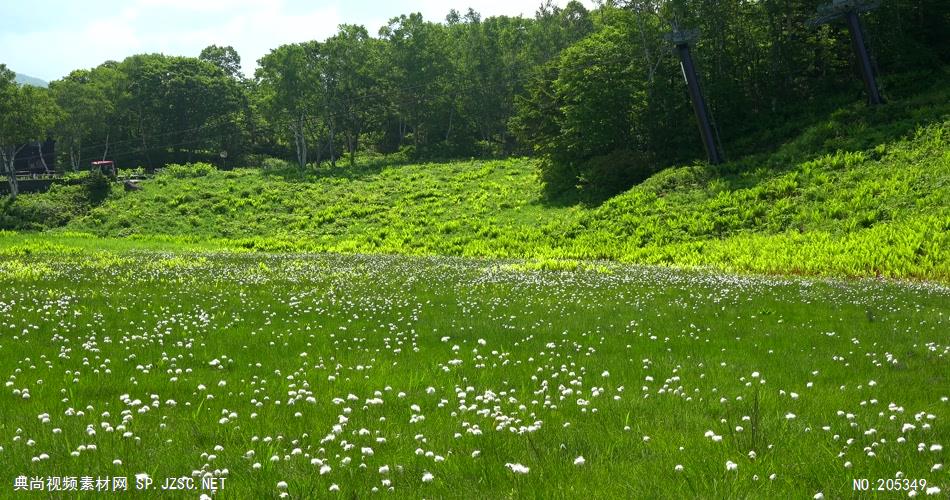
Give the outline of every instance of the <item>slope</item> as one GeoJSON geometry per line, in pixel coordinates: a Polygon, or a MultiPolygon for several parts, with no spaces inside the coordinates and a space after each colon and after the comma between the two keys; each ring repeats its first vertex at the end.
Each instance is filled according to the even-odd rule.
{"type": "MultiPolygon", "coordinates": [[[[293,169],[247,169],[225,172],[199,167],[171,167],[136,192],[113,192],[105,202],[70,219],[65,230],[111,237],[164,238],[181,241],[214,241],[227,247],[269,251],[319,251],[539,259],[538,267],[576,266],[570,259],[607,259],[677,266],[709,266],[732,271],[895,277],[950,281],[950,86],[943,83],[920,94],[872,110],[858,103],[841,109],[802,131],[796,138],[769,153],[746,157],[716,168],[699,164],[667,169],[599,206],[561,204],[542,199],[532,159],[403,165],[367,164],[354,169],[318,169],[302,174],[293,169]]],[[[47,197],[63,196],[54,189],[47,197]]]]}
{"type": "Polygon", "coordinates": [[[31,85],[37,87],[41,87],[46,88],[49,83],[41,79],[20,73],[16,73],[15,78],[16,83],[23,85],[31,85]]]}

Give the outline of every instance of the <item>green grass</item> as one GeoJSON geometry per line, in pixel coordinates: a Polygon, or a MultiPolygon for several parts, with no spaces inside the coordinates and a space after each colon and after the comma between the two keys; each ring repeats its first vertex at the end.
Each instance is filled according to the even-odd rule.
{"type": "MultiPolygon", "coordinates": [[[[873,276],[950,281],[950,93],[950,86],[944,84],[873,110],[858,104],[841,109],[804,130],[798,137],[767,154],[757,154],[717,167],[695,165],[666,169],[628,191],[598,205],[543,198],[532,159],[399,165],[372,163],[352,168],[310,170],[304,175],[293,169],[220,171],[177,167],[144,184],[142,192],[115,191],[103,204],[69,203],[64,188],[45,195],[26,195],[5,207],[8,227],[40,227],[8,223],[30,206],[63,205],[62,213],[48,217],[51,226],[106,237],[133,238],[264,251],[313,251],[537,259],[541,261],[602,259],[681,267],[710,267],[732,272],[845,276],[873,276]]],[[[56,212],[48,207],[36,213],[56,212]]]]}
{"type": "Polygon", "coordinates": [[[861,496],[852,491],[852,478],[887,479],[899,474],[950,491],[947,470],[931,470],[948,459],[950,397],[950,292],[941,286],[724,276],[609,263],[547,271],[527,262],[375,256],[197,253],[131,249],[115,239],[96,250],[76,236],[54,245],[26,241],[0,249],[0,371],[6,383],[0,397],[0,478],[8,495],[16,476],[131,476],[145,472],[157,480],[216,471],[227,478],[220,498],[276,497],[281,480],[293,498],[325,497],[336,483],[340,496],[365,498],[387,478],[399,498],[688,498],[809,498],[822,491],[826,498],[861,496]],[[513,474],[506,463],[528,466],[528,474],[513,474]],[[722,437],[721,443],[704,436],[708,430],[722,437]]]}
{"type": "Polygon", "coordinates": [[[116,190],[100,204],[83,186],[65,186],[0,204],[0,234],[0,477],[7,497],[17,476],[151,476],[160,486],[168,477],[226,477],[220,498],[323,497],[373,497],[375,488],[405,498],[754,498],[867,497],[853,490],[853,479],[907,479],[921,493],[950,490],[946,453],[950,442],[950,289],[950,226],[950,86],[943,84],[876,109],[848,106],[814,123],[781,147],[715,167],[692,165],[668,169],[610,200],[592,204],[542,198],[532,159],[399,165],[379,162],[335,169],[246,169],[226,173],[199,166],[174,166],[133,192],[116,190]],[[745,274],[830,275],[838,278],[749,276],[745,274]],[[506,463],[530,469],[518,475],[506,463]]]}

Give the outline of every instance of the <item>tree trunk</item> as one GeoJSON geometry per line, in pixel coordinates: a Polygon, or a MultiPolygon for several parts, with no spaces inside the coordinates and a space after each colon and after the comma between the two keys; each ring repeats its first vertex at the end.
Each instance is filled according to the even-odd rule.
{"type": "Polygon", "coordinates": [[[9,187],[9,192],[11,199],[16,199],[18,192],[18,182],[16,178],[15,163],[15,157],[21,148],[9,147],[0,152],[0,157],[2,157],[2,165],[7,174],[9,187]]]}
{"type": "Polygon", "coordinates": [[[331,167],[335,168],[336,166],[335,148],[334,129],[334,125],[332,119],[328,121],[329,139],[329,153],[330,157],[331,167]]]}
{"type": "Polygon", "coordinates": [[[298,116],[291,127],[294,134],[295,146],[297,154],[297,161],[301,170],[305,169],[307,164],[307,148],[303,116],[298,116]]]}
{"type": "Polygon", "coordinates": [[[448,143],[452,129],[454,112],[455,106],[454,97],[453,99],[453,104],[450,108],[449,113],[448,123],[445,135],[445,142],[448,143]]]}
{"type": "Polygon", "coordinates": [[[45,154],[43,146],[44,146],[45,142],[37,141],[38,150],[39,154],[40,161],[44,168],[44,173],[49,173],[50,171],[49,167],[45,160],[45,154]]]}
{"type": "Polygon", "coordinates": [[[647,70],[648,90],[652,89],[655,79],[655,74],[663,57],[658,57],[655,64],[650,48],[650,43],[647,36],[645,24],[647,19],[647,10],[651,11],[653,10],[641,3],[637,3],[634,10],[636,14],[638,31],[639,33],[644,54],[644,61],[646,62],[647,70]]]}
{"type": "Polygon", "coordinates": [[[109,147],[109,143],[110,135],[111,131],[107,131],[107,134],[105,143],[105,147],[102,158],[102,161],[105,161],[108,153],[109,147]]]}
{"type": "Polygon", "coordinates": [[[71,145],[69,149],[70,164],[73,170],[74,171],[78,171],[81,160],[81,145],[71,145]]]}
{"type": "Polygon", "coordinates": [[[360,126],[356,131],[355,135],[353,139],[353,148],[354,156],[357,149],[358,151],[359,145],[359,140],[362,130],[362,126],[360,126]]]}
{"type": "Polygon", "coordinates": [[[12,170],[12,164],[9,168],[11,169],[8,178],[9,187],[10,195],[11,199],[16,199],[18,192],[18,181],[16,178],[15,171],[12,170]]]}
{"type": "Polygon", "coordinates": [[[349,163],[351,167],[355,167],[355,155],[357,148],[358,143],[359,131],[354,132],[349,130],[346,134],[347,148],[349,155],[349,163]]]}
{"type": "Polygon", "coordinates": [[[142,141],[143,153],[145,154],[147,166],[149,170],[152,170],[152,165],[148,148],[146,138],[144,131],[142,133],[142,141]]]}
{"type": "Polygon", "coordinates": [[[322,152],[323,146],[318,136],[315,142],[316,151],[315,152],[315,163],[317,168],[319,168],[321,163],[322,152]]]}

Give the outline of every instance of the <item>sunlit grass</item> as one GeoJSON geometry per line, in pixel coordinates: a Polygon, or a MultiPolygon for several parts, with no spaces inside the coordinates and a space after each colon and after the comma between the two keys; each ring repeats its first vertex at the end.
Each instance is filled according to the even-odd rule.
{"type": "Polygon", "coordinates": [[[879,276],[950,281],[950,160],[947,156],[948,121],[919,130],[915,136],[867,151],[837,152],[781,168],[767,168],[749,161],[734,174],[718,173],[706,166],[672,168],[599,206],[559,205],[542,198],[532,160],[519,160],[390,166],[350,176],[346,171],[317,173],[300,179],[291,170],[280,175],[263,171],[215,172],[196,178],[163,177],[146,183],[142,192],[124,193],[70,223],[67,228],[111,237],[168,238],[229,248],[265,251],[298,251],[550,259],[604,259],[684,267],[707,266],[733,272],[851,276],[879,276]]]}
{"type": "MultiPolygon", "coordinates": [[[[373,159],[351,166],[309,168],[304,172],[275,160],[264,161],[264,167],[221,172],[208,165],[172,166],[134,192],[117,189],[100,205],[87,198],[83,185],[56,186],[47,194],[28,194],[0,204],[0,227],[18,229],[27,237],[55,243],[63,238],[77,244],[75,231],[109,238],[136,239],[129,247],[244,250],[270,252],[327,252],[532,259],[539,269],[563,268],[567,262],[601,259],[677,267],[711,267],[722,271],[767,274],[884,277],[950,282],[950,87],[941,83],[873,109],[857,103],[803,123],[799,136],[754,154],[732,151],[735,160],[719,166],[696,164],[668,168],[609,200],[544,197],[535,159],[483,160],[406,164],[373,159]]],[[[0,245],[18,237],[4,235],[0,245]]]]}
{"type": "Polygon", "coordinates": [[[322,497],[336,485],[341,496],[368,497],[376,489],[403,497],[497,498],[502,497],[682,498],[707,497],[835,498],[852,495],[852,478],[910,478],[948,492],[947,457],[950,384],[950,292],[940,286],[736,277],[609,264],[496,262],[440,258],[192,253],[121,249],[106,252],[66,245],[5,253],[0,270],[0,369],[5,385],[0,396],[0,461],[7,494],[16,476],[151,475],[159,484],[171,476],[225,476],[224,498],[322,497]]]}

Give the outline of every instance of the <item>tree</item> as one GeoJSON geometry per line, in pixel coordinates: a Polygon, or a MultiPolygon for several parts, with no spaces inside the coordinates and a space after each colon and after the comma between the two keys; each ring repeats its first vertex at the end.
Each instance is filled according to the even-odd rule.
{"type": "Polygon", "coordinates": [[[445,29],[442,25],[426,22],[418,12],[408,16],[404,15],[390,20],[389,24],[380,30],[381,37],[387,42],[385,59],[391,63],[386,76],[385,90],[389,91],[390,110],[397,125],[398,142],[401,146],[409,135],[416,150],[428,145],[431,137],[438,138],[449,122],[451,94],[446,91],[452,77],[445,29]]]}
{"type": "Polygon", "coordinates": [[[570,0],[559,14],[561,23],[562,39],[568,45],[575,43],[588,35],[594,31],[594,25],[589,12],[581,3],[576,0],[570,0]]]}
{"type": "Polygon", "coordinates": [[[355,155],[359,145],[360,136],[373,118],[378,115],[378,104],[379,96],[373,92],[380,77],[380,50],[377,41],[371,39],[363,26],[341,25],[338,33],[324,42],[321,47],[321,52],[325,57],[321,71],[327,96],[333,96],[324,104],[325,112],[333,117],[327,122],[337,124],[344,136],[345,145],[351,166],[355,165],[355,155]]]}
{"type": "Polygon", "coordinates": [[[102,160],[106,160],[111,150],[113,136],[120,137],[124,130],[121,118],[123,114],[122,103],[129,102],[126,98],[128,83],[127,75],[119,69],[119,63],[114,61],[108,61],[89,71],[88,81],[104,98],[106,103],[104,107],[99,109],[101,121],[89,121],[91,126],[86,142],[95,145],[82,148],[97,156],[102,160]]]}
{"type": "Polygon", "coordinates": [[[243,78],[241,71],[241,58],[237,51],[231,46],[226,46],[222,47],[215,45],[210,45],[201,51],[198,59],[213,64],[219,68],[227,75],[234,79],[239,80],[243,78]]]}
{"type": "Polygon", "coordinates": [[[62,80],[51,82],[49,87],[51,95],[63,112],[55,127],[55,133],[59,146],[67,150],[70,163],[73,170],[78,170],[81,162],[83,141],[97,128],[101,128],[114,111],[114,104],[108,97],[105,87],[92,78],[92,71],[78,69],[62,80]]]}
{"type": "Polygon", "coordinates": [[[550,60],[554,57],[566,46],[561,39],[562,31],[562,25],[560,17],[561,9],[551,0],[545,0],[537,10],[535,16],[535,21],[532,25],[531,36],[531,50],[534,64],[542,64],[550,60]]]}
{"type": "Polygon", "coordinates": [[[453,95],[457,95],[458,104],[452,130],[456,151],[464,153],[477,151],[469,143],[479,142],[482,152],[487,145],[494,152],[510,152],[511,143],[506,121],[514,114],[514,97],[523,90],[531,65],[525,50],[528,38],[526,33],[529,20],[502,16],[483,19],[471,9],[464,18],[464,22],[450,28],[450,38],[453,42],[454,77],[452,83],[453,95]]]}
{"type": "Polygon", "coordinates": [[[241,111],[241,88],[219,68],[208,62],[186,57],[172,57],[159,54],[133,55],[121,63],[120,68],[128,77],[128,91],[121,105],[129,134],[140,142],[140,154],[144,155],[147,163],[152,164],[152,153],[156,151],[165,156],[170,153],[179,156],[179,160],[190,161],[197,150],[210,150],[215,155],[227,138],[235,133],[235,115],[241,111]]]}
{"type": "Polygon", "coordinates": [[[0,160],[2,167],[8,178],[10,196],[15,199],[18,194],[18,185],[16,177],[15,162],[16,155],[29,143],[44,140],[58,118],[59,110],[46,89],[30,86],[18,86],[14,81],[15,74],[0,63],[0,160]]]}
{"type": "MultiPolygon", "coordinates": [[[[54,132],[73,169],[88,155],[116,157],[153,166],[227,150],[233,159],[250,143],[258,154],[293,156],[301,167],[328,156],[331,166],[344,154],[352,166],[359,151],[372,148],[383,154],[403,149],[417,158],[503,155],[525,150],[541,156],[546,186],[592,189],[599,183],[623,190],[633,177],[626,176],[695,158],[702,153],[678,62],[664,36],[672,21],[701,33],[693,51],[716,130],[725,151],[749,151],[775,143],[762,135],[779,133],[792,115],[818,111],[828,97],[858,91],[848,39],[839,25],[810,30],[804,22],[815,14],[816,0],[767,0],[732,2],[701,0],[603,0],[589,11],[581,1],[542,0],[533,17],[486,17],[473,10],[449,12],[442,23],[426,21],[417,13],[395,17],[373,37],[362,26],[344,25],[328,39],[278,47],[263,58],[254,79],[242,78],[240,56],[233,47],[209,45],[195,59],[144,53],[75,73],[51,85],[51,94],[66,113],[54,132]]],[[[950,4],[944,0],[891,0],[862,18],[882,74],[913,70],[925,75],[949,61],[950,4]]],[[[905,87],[913,78],[880,81],[905,87]]]]}
{"type": "Polygon", "coordinates": [[[513,123],[524,141],[535,144],[535,151],[543,156],[542,179],[549,193],[554,194],[580,185],[589,190],[608,194],[628,187],[634,179],[643,177],[652,170],[646,124],[650,119],[645,112],[647,108],[646,73],[642,69],[631,23],[623,22],[610,25],[569,47],[534,81],[527,97],[519,102],[520,116],[513,123]]]}
{"type": "Polygon", "coordinates": [[[183,146],[187,154],[187,161],[191,162],[195,151],[201,149],[210,149],[215,155],[222,149],[227,137],[235,133],[235,115],[240,111],[241,101],[241,92],[237,84],[215,65],[193,58],[174,57],[170,59],[168,66],[169,73],[163,82],[165,116],[175,133],[169,135],[177,145],[183,146]]]}
{"type": "Polygon", "coordinates": [[[325,100],[325,88],[318,69],[320,46],[315,42],[285,45],[273,50],[258,61],[259,67],[255,74],[260,90],[262,106],[272,123],[279,124],[277,128],[291,131],[298,164],[302,170],[307,164],[312,132],[317,126],[312,112],[316,107],[317,103],[325,100]]]}

